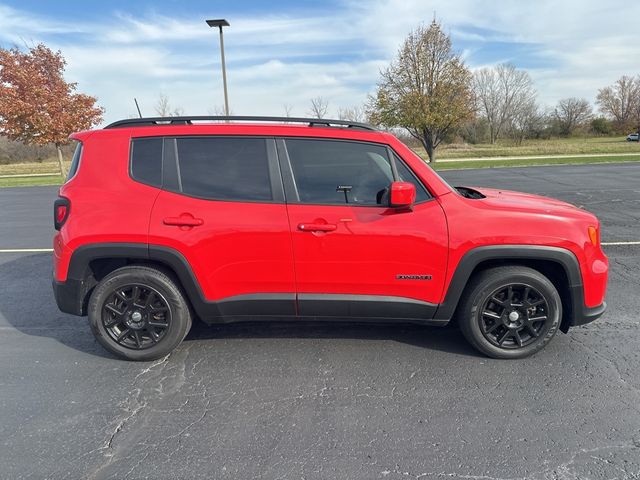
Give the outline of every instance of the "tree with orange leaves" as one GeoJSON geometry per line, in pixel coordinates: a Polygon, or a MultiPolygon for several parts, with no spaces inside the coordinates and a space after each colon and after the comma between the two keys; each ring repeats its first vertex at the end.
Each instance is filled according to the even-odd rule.
{"type": "Polygon", "coordinates": [[[17,140],[27,144],[55,144],[62,175],[65,175],[61,146],[69,142],[68,136],[73,132],[90,128],[102,120],[103,108],[96,106],[96,98],[76,92],[77,84],[65,82],[63,75],[66,63],[60,51],[54,52],[41,43],[25,53],[16,48],[8,49],[0,49],[0,133],[12,140],[17,140]]]}

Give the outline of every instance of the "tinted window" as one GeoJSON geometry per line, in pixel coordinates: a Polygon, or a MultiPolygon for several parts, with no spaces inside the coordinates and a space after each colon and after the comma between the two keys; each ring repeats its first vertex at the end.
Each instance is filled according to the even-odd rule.
{"type": "Polygon", "coordinates": [[[81,155],[82,153],[82,145],[79,141],[76,146],[67,177],[66,181],[70,180],[76,173],[78,169],[81,155]]]}
{"type": "Polygon", "coordinates": [[[132,140],[131,169],[131,175],[136,180],[150,185],[159,187],[162,183],[162,162],[163,138],[140,138],[132,140]]]}
{"type": "Polygon", "coordinates": [[[182,191],[187,194],[210,199],[232,200],[267,201],[272,200],[266,145],[265,139],[239,138],[181,138],[177,139],[178,159],[182,191]]]}
{"type": "Polygon", "coordinates": [[[431,197],[413,173],[396,154],[395,156],[396,169],[398,174],[399,180],[412,183],[416,186],[416,199],[415,203],[419,203],[427,200],[431,197]]]}
{"type": "Polygon", "coordinates": [[[305,203],[326,204],[337,204],[346,203],[364,205],[375,205],[380,204],[383,194],[392,181],[392,172],[385,147],[363,143],[337,141],[299,139],[287,139],[286,143],[300,200],[305,203]]]}

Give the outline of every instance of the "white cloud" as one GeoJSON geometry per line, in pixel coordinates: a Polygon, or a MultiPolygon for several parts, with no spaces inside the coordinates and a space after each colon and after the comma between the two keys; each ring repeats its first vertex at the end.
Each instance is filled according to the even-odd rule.
{"type": "MultiPolygon", "coordinates": [[[[622,74],[638,74],[640,53],[640,3],[617,0],[602,2],[579,0],[558,0],[482,2],[472,0],[378,0],[372,1],[346,0],[338,11],[325,16],[273,14],[262,17],[238,15],[229,19],[232,25],[225,32],[230,101],[235,114],[282,114],[284,102],[293,106],[293,114],[305,115],[311,97],[320,95],[328,97],[333,115],[339,107],[360,104],[373,89],[379,72],[394,55],[406,33],[419,24],[430,22],[435,13],[452,35],[455,45],[472,69],[502,59],[526,65],[533,59],[539,67],[529,69],[542,101],[551,105],[564,96],[583,96],[593,101],[598,88],[611,83],[622,74]],[[494,42],[528,45],[526,58],[514,57],[519,50],[493,51],[489,61],[485,54],[494,42]]],[[[173,103],[191,114],[206,114],[222,102],[218,38],[216,31],[207,27],[203,18],[187,18],[167,12],[135,17],[125,13],[115,13],[98,23],[60,20],[0,5],[0,42],[6,44],[43,41],[52,47],[62,49],[68,61],[68,79],[78,82],[81,90],[97,96],[107,111],[106,122],[135,113],[133,97],[137,97],[146,115],[151,115],[159,93],[165,92],[173,103]]]]}

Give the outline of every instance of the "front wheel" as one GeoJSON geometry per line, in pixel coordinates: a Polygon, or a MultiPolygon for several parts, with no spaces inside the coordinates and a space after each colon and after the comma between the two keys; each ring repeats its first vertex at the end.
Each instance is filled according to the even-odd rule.
{"type": "Polygon", "coordinates": [[[544,348],[557,332],[562,318],[562,305],[560,297],[553,283],[538,271],[527,267],[517,266],[509,266],[489,269],[480,273],[471,280],[459,309],[458,316],[461,331],[470,344],[483,353],[493,358],[514,359],[527,357],[544,348]]]}
{"type": "Polygon", "coordinates": [[[91,328],[97,340],[104,348],[118,356],[129,360],[144,361],[159,359],[168,354],[181,343],[191,327],[191,317],[189,307],[183,294],[169,275],[158,269],[141,266],[129,266],[115,270],[102,279],[92,292],[88,306],[88,314],[91,328]]]}

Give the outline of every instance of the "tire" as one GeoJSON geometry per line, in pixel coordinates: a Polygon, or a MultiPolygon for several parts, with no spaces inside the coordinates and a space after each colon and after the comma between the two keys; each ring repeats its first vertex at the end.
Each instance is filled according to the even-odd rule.
{"type": "Polygon", "coordinates": [[[88,315],[91,328],[97,340],[105,349],[121,358],[136,361],[152,361],[166,356],[180,344],[191,328],[192,320],[189,306],[181,290],[170,274],[155,268],[140,266],[127,266],[113,271],[100,281],[91,294],[88,305],[88,315]]]}
{"type": "Polygon", "coordinates": [[[457,312],[457,319],[463,335],[472,346],[489,357],[500,359],[518,359],[527,357],[544,348],[558,331],[562,317],[562,304],[559,294],[552,282],[537,270],[522,266],[506,266],[493,268],[483,271],[473,277],[465,290],[465,294],[457,312]]]}

